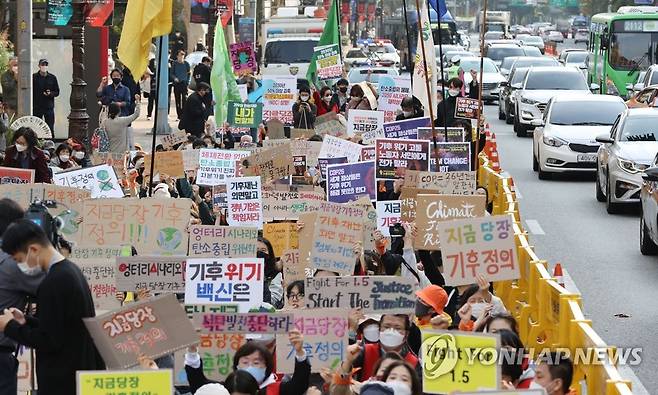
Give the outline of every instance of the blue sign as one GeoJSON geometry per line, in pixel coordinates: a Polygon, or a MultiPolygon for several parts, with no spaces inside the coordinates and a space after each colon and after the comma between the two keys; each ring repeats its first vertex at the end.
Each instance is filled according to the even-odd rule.
{"type": "Polygon", "coordinates": [[[418,139],[418,128],[431,126],[431,122],[429,117],[425,117],[423,118],[416,118],[405,120],[386,123],[383,125],[384,131],[385,138],[404,139],[418,139]]]}
{"type": "Polygon", "coordinates": [[[72,18],[73,13],[73,9],[72,0],[47,0],[47,23],[54,26],[67,26],[72,18]]]}
{"type": "Polygon", "coordinates": [[[327,165],[327,198],[329,202],[338,203],[345,203],[358,200],[361,196],[368,196],[372,202],[377,199],[377,195],[375,177],[375,161],[353,163],[332,165],[327,165]]]}

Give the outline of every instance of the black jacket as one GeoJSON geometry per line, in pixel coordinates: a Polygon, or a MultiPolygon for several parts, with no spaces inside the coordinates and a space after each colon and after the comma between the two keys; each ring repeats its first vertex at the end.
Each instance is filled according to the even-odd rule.
{"type": "Polygon", "coordinates": [[[104,370],[104,363],[84,325],[82,318],[95,317],[94,305],[88,284],[80,269],[69,260],[65,259],[52,265],[48,273],[37,290],[38,309],[35,317],[27,317],[26,325],[21,325],[15,320],[10,321],[5,328],[5,335],[21,344],[34,348],[38,362],[36,369],[37,381],[40,395],[67,395],[76,393],[76,370],[104,370]]]}
{"type": "Polygon", "coordinates": [[[196,83],[204,82],[208,84],[210,84],[210,75],[211,71],[210,67],[202,63],[199,63],[194,67],[193,74],[196,83]]]}
{"type": "Polygon", "coordinates": [[[42,111],[49,110],[54,108],[54,98],[60,94],[57,78],[52,74],[48,73],[43,77],[39,72],[33,73],[33,100],[34,108],[42,111]],[[49,90],[51,92],[47,95],[44,94],[49,90]]]}
{"type": "MultiPolygon", "coordinates": [[[[438,104],[437,109],[436,118],[434,122],[434,126],[443,126],[452,127],[455,120],[454,116],[456,104],[456,97],[449,97],[445,99],[438,104]]],[[[477,82],[473,81],[469,85],[469,93],[466,97],[474,99],[479,99],[479,90],[477,82]]]]}
{"type": "Polygon", "coordinates": [[[293,124],[294,128],[313,129],[314,127],[315,118],[317,113],[317,108],[314,104],[306,102],[305,104],[308,104],[308,108],[301,106],[302,101],[297,101],[299,102],[294,103],[292,108],[293,116],[293,124]]]}
{"type": "Polygon", "coordinates": [[[203,98],[196,92],[195,92],[187,98],[184,106],[182,118],[179,125],[179,129],[183,129],[187,132],[197,137],[201,137],[204,133],[205,129],[205,122],[207,118],[207,110],[205,106],[203,98]]]}

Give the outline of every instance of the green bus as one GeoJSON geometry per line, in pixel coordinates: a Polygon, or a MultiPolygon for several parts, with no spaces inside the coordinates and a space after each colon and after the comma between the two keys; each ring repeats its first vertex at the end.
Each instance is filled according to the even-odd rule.
{"type": "Polygon", "coordinates": [[[589,82],[597,84],[601,87],[601,93],[618,94],[623,97],[628,97],[627,85],[636,83],[639,71],[646,70],[651,64],[658,64],[658,7],[650,6],[623,6],[615,13],[604,13],[595,15],[591,18],[589,47],[590,55],[587,61],[589,82]]]}

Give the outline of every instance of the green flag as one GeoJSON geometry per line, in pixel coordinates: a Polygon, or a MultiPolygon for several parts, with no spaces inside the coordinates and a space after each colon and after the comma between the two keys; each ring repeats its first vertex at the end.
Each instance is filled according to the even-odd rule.
{"type": "Polygon", "coordinates": [[[214,112],[216,123],[218,127],[222,127],[227,118],[227,109],[229,101],[233,101],[242,102],[237,86],[223,30],[221,23],[217,23],[215,32],[214,43],[214,61],[211,73],[211,85],[213,92],[213,97],[216,102],[214,112]]]}
{"type": "MultiPolygon", "coordinates": [[[[332,4],[324,26],[322,34],[317,47],[334,44],[338,44],[340,49],[337,5],[338,5],[336,0],[332,0],[332,4]]],[[[310,62],[306,77],[309,82],[318,88],[322,87],[319,80],[318,81],[317,74],[316,53],[314,52],[310,62]]]]}

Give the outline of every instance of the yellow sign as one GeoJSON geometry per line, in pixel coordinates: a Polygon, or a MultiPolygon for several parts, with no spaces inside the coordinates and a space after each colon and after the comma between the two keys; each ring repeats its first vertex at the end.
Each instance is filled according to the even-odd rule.
{"type": "Polygon", "coordinates": [[[264,224],[263,237],[270,241],[276,257],[281,257],[284,251],[288,249],[297,249],[299,244],[298,241],[297,223],[281,222],[283,223],[268,223],[264,224]]]}
{"type": "Polygon", "coordinates": [[[500,368],[498,361],[499,338],[495,335],[475,334],[471,332],[449,331],[422,331],[421,355],[423,375],[423,392],[434,394],[443,394],[455,391],[476,391],[482,389],[497,389],[501,379],[500,368]]]}
{"type": "Polygon", "coordinates": [[[77,395],[113,395],[137,393],[142,394],[147,393],[151,395],[171,395],[173,391],[173,373],[171,369],[161,369],[157,370],[133,371],[77,371],[77,395]]]}

